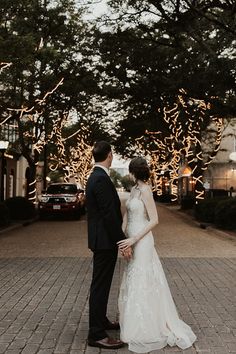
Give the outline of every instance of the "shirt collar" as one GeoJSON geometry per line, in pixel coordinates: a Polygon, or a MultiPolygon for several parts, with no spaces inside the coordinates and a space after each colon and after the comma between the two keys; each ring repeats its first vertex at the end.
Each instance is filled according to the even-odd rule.
{"type": "Polygon", "coordinates": [[[103,166],[98,163],[95,163],[95,167],[98,167],[103,169],[107,174],[109,177],[109,172],[108,168],[107,168],[103,166]]]}

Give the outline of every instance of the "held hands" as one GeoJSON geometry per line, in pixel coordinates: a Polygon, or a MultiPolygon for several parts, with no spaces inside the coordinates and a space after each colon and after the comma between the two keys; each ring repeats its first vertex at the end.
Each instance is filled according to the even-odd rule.
{"type": "Polygon", "coordinates": [[[121,255],[128,261],[132,258],[132,248],[130,247],[124,251],[121,251],[121,255]]]}

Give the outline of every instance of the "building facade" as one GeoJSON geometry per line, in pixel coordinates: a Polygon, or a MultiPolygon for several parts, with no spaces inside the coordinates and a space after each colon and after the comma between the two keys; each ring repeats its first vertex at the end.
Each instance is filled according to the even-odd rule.
{"type": "Polygon", "coordinates": [[[236,192],[236,159],[235,161],[230,158],[234,156],[233,152],[236,152],[236,119],[232,119],[226,126],[225,130],[224,130],[221,143],[220,148],[213,162],[209,166],[204,175],[204,182],[207,182],[209,189],[220,189],[229,191],[230,189],[236,192]]]}

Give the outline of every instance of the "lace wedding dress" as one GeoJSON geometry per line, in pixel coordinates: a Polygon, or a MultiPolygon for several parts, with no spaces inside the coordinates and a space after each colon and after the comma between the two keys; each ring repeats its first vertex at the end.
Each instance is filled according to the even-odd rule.
{"type": "MultiPolygon", "coordinates": [[[[196,338],[190,327],[179,318],[162,266],[154,246],[154,240],[151,230],[146,235],[135,244],[133,250],[133,257],[127,264],[123,277],[121,285],[118,304],[120,315],[121,340],[128,344],[129,350],[138,353],[144,353],[160,349],[168,345],[172,346],[176,345],[182,349],[186,349],[192,345],[196,338]]],[[[147,210],[141,196],[141,192],[137,189],[132,191],[131,195],[126,204],[127,210],[127,222],[126,231],[127,237],[133,237],[143,229],[149,221],[147,210]]]]}

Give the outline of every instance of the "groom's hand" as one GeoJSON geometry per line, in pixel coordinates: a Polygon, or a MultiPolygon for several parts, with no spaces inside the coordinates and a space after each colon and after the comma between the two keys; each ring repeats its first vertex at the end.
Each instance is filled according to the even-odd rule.
{"type": "Polygon", "coordinates": [[[121,252],[122,256],[128,261],[132,258],[132,248],[130,247],[125,250],[121,252]]]}

